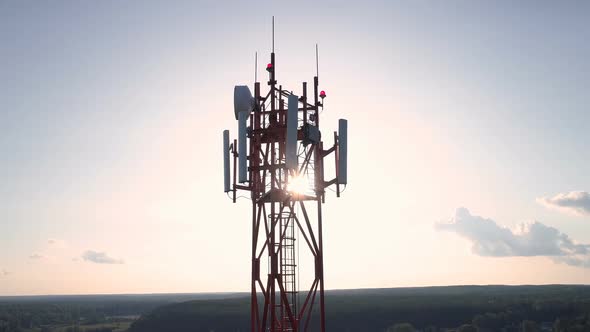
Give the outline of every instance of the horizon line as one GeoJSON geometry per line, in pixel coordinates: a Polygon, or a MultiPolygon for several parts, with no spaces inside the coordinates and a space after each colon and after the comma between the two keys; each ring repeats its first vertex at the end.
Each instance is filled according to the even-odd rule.
{"type": "MultiPolygon", "coordinates": [[[[61,294],[33,294],[11,295],[0,295],[0,299],[15,298],[24,298],[28,297],[32,298],[41,297],[74,297],[79,296],[83,297],[100,296],[139,296],[178,295],[217,294],[250,294],[250,292],[246,290],[242,291],[213,291],[191,292],[157,292],[135,293],[83,293],[61,294]]],[[[344,288],[326,289],[325,292],[360,290],[375,290],[398,289],[438,288],[453,287],[510,287],[523,287],[562,286],[573,286],[590,287],[590,284],[570,283],[550,283],[546,284],[460,284],[438,285],[412,286],[386,287],[371,287],[349,288],[344,288]]]]}

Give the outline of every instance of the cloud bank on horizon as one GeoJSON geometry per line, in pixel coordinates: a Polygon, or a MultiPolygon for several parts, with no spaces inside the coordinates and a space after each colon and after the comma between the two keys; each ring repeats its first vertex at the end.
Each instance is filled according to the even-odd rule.
{"type": "Polygon", "coordinates": [[[459,208],[452,219],[445,223],[437,223],[435,226],[437,230],[454,232],[472,242],[472,252],[480,256],[492,257],[545,256],[556,262],[579,267],[590,268],[590,244],[580,244],[570,238],[567,234],[561,233],[558,229],[548,226],[536,221],[531,223],[522,223],[514,230],[498,225],[495,221],[471,214],[466,208],[459,208]]]}
{"type": "Polygon", "coordinates": [[[116,259],[109,256],[104,252],[99,252],[91,250],[87,250],[87,251],[83,253],[82,258],[85,262],[86,261],[99,264],[124,264],[124,261],[121,259],[116,259]]]}
{"type": "Polygon", "coordinates": [[[565,193],[560,193],[552,197],[545,197],[537,198],[537,202],[549,208],[561,210],[567,212],[573,213],[577,215],[583,215],[590,216],[590,193],[583,191],[572,191],[565,193]]]}

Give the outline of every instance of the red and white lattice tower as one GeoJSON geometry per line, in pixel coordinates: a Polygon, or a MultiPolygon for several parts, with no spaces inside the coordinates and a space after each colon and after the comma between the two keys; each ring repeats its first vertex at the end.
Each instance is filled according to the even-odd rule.
{"type": "Polygon", "coordinates": [[[339,120],[338,132],[333,132],[333,144],[325,147],[320,129],[320,114],[326,93],[319,90],[319,76],[314,76],[312,88],[309,92],[307,83],[303,81],[299,96],[277,84],[275,54],[273,49],[267,66],[269,91],[262,94],[260,82],[255,82],[253,96],[248,86],[236,86],[234,90],[235,117],[238,122],[238,139],[230,142],[228,129],[223,132],[224,171],[224,191],[230,195],[235,203],[238,190],[249,191],[252,203],[251,292],[251,331],[325,331],[324,273],[323,266],[322,206],[325,201],[326,188],[333,185],[338,198],[342,187],[347,184],[347,120],[339,120]],[[308,262],[311,284],[298,285],[299,258],[303,257],[312,258],[308,262]],[[324,162],[329,156],[336,169],[332,179],[325,181],[324,162]],[[297,248],[307,251],[308,255],[300,255],[297,248]]]}

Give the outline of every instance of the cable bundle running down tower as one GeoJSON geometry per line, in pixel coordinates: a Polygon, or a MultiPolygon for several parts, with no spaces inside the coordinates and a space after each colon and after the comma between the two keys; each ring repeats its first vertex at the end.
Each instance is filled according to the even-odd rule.
{"type": "Polygon", "coordinates": [[[252,204],[251,331],[325,331],[324,275],[323,264],[322,212],[326,188],[334,185],[337,197],[347,182],[347,120],[339,119],[339,130],[333,134],[334,144],[325,149],[320,129],[320,112],[326,95],[324,91],[319,92],[319,76],[314,76],[312,92],[308,94],[307,82],[303,82],[300,97],[279,85],[276,79],[274,44],[270,62],[267,66],[269,91],[262,96],[260,82],[254,82],[254,96],[247,86],[235,86],[234,91],[234,105],[235,117],[238,122],[238,139],[230,143],[229,130],[223,131],[224,175],[224,191],[230,195],[235,204],[238,190],[250,191],[252,204]],[[298,285],[298,245],[308,251],[313,272],[311,285],[298,285]],[[335,177],[326,181],[324,175],[324,159],[330,156],[334,157],[335,177]],[[233,158],[233,180],[230,180],[230,162],[233,158]],[[261,267],[266,265],[269,271],[264,276],[261,267]]]}

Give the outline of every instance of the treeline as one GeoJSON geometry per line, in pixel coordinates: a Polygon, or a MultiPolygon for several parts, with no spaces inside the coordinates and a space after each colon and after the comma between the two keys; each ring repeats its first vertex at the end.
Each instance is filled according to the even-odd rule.
{"type": "MultiPolygon", "coordinates": [[[[0,304],[0,332],[5,332],[20,331],[21,329],[42,328],[45,326],[51,326],[68,324],[72,325],[81,323],[86,324],[95,324],[107,321],[109,317],[116,316],[138,314],[138,305],[134,304],[107,304],[103,303],[94,305],[86,304],[52,303],[21,303],[19,304],[0,304]]],[[[144,307],[146,311],[151,309],[157,305],[147,306],[139,305],[139,308],[144,307]]]]}
{"type": "MultiPolygon", "coordinates": [[[[510,332],[531,331],[590,332],[590,286],[549,286],[473,286],[329,291],[326,295],[327,331],[351,332],[360,331],[411,331],[436,332],[444,331],[479,332],[495,331],[510,332]]],[[[62,332],[66,326],[81,326],[84,331],[94,327],[96,332],[105,332],[111,330],[107,323],[118,317],[142,315],[130,328],[131,332],[185,332],[211,331],[222,332],[249,331],[250,299],[242,294],[229,296],[221,294],[214,296],[192,295],[192,298],[206,298],[201,300],[173,303],[190,297],[111,296],[107,297],[79,297],[30,299],[0,299],[0,332],[48,332],[57,329],[62,332]],[[92,322],[105,327],[92,326],[92,322]]],[[[71,327],[68,332],[77,332],[81,328],[71,327]]]]}
{"type": "Polygon", "coordinates": [[[79,328],[78,325],[87,325],[111,322],[113,318],[134,316],[136,317],[153,309],[167,304],[201,298],[209,299],[242,296],[242,294],[218,294],[162,294],[118,295],[91,295],[69,296],[35,296],[13,297],[0,297],[0,332],[32,331],[52,331],[54,326],[72,326],[68,332],[77,332],[76,329],[91,332],[107,332],[110,328],[79,328]]]}
{"type": "Polygon", "coordinates": [[[562,332],[590,332],[590,314],[585,314],[572,318],[558,318],[552,322],[537,322],[530,320],[524,320],[518,323],[513,321],[509,322],[505,322],[506,326],[497,321],[489,321],[489,317],[482,320],[484,316],[491,316],[489,314],[479,315],[469,324],[464,324],[455,329],[451,329],[445,328],[441,329],[434,326],[429,326],[419,330],[409,323],[398,323],[389,327],[385,332],[415,332],[419,331],[426,332],[447,332],[451,331],[460,332],[485,332],[490,331],[513,332],[539,332],[543,331],[562,332]]]}
{"type": "Polygon", "coordinates": [[[582,286],[545,286],[532,290],[515,287],[507,289],[501,288],[496,292],[482,291],[466,288],[464,293],[453,292],[430,295],[424,294],[408,295],[350,294],[331,296],[327,299],[327,317],[333,331],[363,331],[363,321],[369,322],[369,331],[382,331],[396,323],[407,322],[420,329],[431,327],[444,328],[455,328],[465,324],[473,324],[481,330],[498,331],[507,326],[516,326],[527,320],[537,322],[553,322],[557,319],[569,320],[590,312],[590,287],[582,286]]]}
{"type": "MultiPolygon", "coordinates": [[[[399,289],[384,289],[339,291],[327,292],[326,300],[327,330],[332,331],[352,332],[357,331],[387,331],[397,324],[406,323],[421,331],[431,332],[453,330],[469,331],[470,326],[478,331],[522,331],[523,324],[553,331],[553,326],[558,322],[556,331],[586,331],[578,328],[586,328],[587,316],[590,311],[590,286],[557,286],[478,286],[399,289]]],[[[135,332],[145,332],[168,331],[172,332],[205,331],[247,331],[249,327],[249,298],[212,301],[194,301],[161,307],[144,316],[133,324],[130,331],[135,332]]]]}

